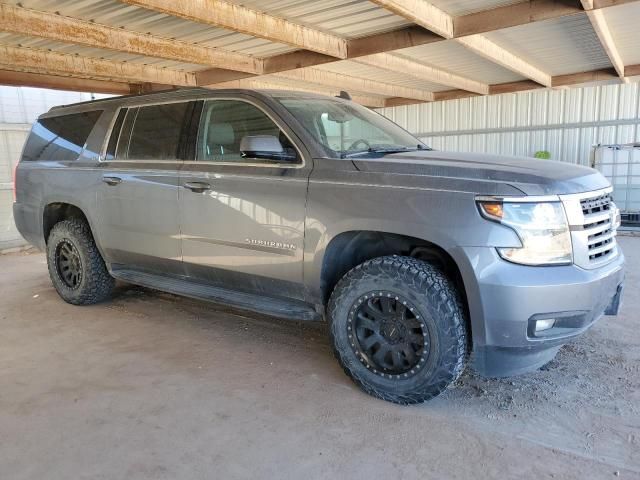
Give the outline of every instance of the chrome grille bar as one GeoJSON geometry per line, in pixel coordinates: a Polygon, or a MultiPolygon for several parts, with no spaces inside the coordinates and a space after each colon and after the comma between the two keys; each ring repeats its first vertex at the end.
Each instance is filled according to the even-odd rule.
{"type": "Polygon", "coordinates": [[[591,192],[560,196],[566,211],[571,231],[575,264],[586,269],[593,269],[607,263],[617,256],[616,232],[614,226],[616,208],[611,196],[612,188],[591,192]]]}

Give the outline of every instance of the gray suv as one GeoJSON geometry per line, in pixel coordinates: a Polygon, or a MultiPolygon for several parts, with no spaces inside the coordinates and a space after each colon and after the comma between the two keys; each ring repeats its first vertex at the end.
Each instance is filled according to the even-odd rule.
{"type": "Polygon", "coordinates": [[[108,299],[117,279],[177,294],[295,320],[327,320],[335,354],[346,372],[364,391],[383,399],[403,404],[422,402],[442,393],[468,365],[486,376],[507,376],[533,370],[550,361],[561,346],[590,327],[601,315],[616,315],[622,291],[624,258],[615,240],[619,217],[607,180],[593,169],[551,161],[435,151],[381,115],[342,98],[278,91],[192,89],[108,99],[55,108],[40,117],[31,132],[16,171],[15,221],[24,238],[46,252],[51,281],[64,301],[84,306],[108,299]]]}

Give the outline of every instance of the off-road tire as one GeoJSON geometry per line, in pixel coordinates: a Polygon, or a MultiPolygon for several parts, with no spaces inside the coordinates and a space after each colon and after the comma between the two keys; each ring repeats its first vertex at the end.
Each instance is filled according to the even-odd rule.
{"type": "Polygon", "coordinates": [[[410,257],[387,256],[370,260],[352,269],[341,279],[333,291],[328,306],[329,329],[335,355],[348,376],[367,393],[381,399],[404,405],[424,402],[435,397],[447,389],[463,372],[468,354],[467,338],[467,324],[460,294],[450,279],[442,272],[428,263],[410,257]],[[372,295],[396,295],[401,299],[406,299],[425,323],[434,347],[424,367],[412,375],[386,375],[378,371],[374,373],[373,367],[367,364],[353,346],[353,332],[349,318],[360,301],[372,295]]]}
{"type": "Polygon", "coordinates": [[[47,258],[48,268],[51,280],[56,290],[62,299],[71,304],[78,305],[87,305],[99,303],[109,298],[115,286],[115,280],[109,273],[102,257],[95,243],[89,227],[85,221],[78,219],[68,219],[55,224],[50,233],[47,244],[47,258]],[[81,268],[81,277],[77,287],[72,288],[63,280],[56,263],[57,252],[61,244],[66,242],[75,248],[79,256],[81,268]]]}

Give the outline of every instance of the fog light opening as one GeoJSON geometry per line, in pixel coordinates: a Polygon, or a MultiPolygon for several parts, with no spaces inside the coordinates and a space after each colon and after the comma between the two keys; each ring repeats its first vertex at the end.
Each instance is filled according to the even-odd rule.
{"type": "Polygon", "coordinates": [[[555,319],[542,319],[540,320],[536,320],[535,327],[535,332],[539,332],[544,331],[550,329],[554,326],[555,322],[555,319]]]}

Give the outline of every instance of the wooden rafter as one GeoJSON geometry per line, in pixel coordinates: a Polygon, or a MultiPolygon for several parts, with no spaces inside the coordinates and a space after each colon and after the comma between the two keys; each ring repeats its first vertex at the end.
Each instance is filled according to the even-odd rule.
{"type": "Polygon", "coordinates": [[[421,0],[370,0],[374,3],[435,33],[445,38],[452,38],[454,34],[453,17],[427,1],[421,0]]]}
{"type": "Polygon", "coordinates": [[[551,86],[551,75],[541,70],[525,60],[493,42],[481,34],[455,39],[460,43],[475,53],[503,67],[548,87],[551,86]]]}
{"type": "Polygon", "coordinates": [[[155,67],[137,63],[112,61],[78,56],[29,48],[0,46],[0,69],[11,70],[22,70],[34,73],[44,73],[56,75],[64,75],[124,82],[139,83],[150,82],[148,83],[182,86],[196,86],[195,74],[188,72],[184,72],[155,67]]]}
{"type": "Polygon", "coordinates": [[[432,92],[424,90],[412,88],[356,77],[349,76],[329,71],[318,69],[307,68],[291,71],[278,73],[277,77],[335,88],[342,90],[351,90],[378,95],[409,98],[424,101],[432,101],[434,97],[432,92]]]}
{"type": "Polygon", "coordinates": [[[537,0],[530,0],[481,11],[456,17],[454,21],[454,37],[460,37],[478,34],[521,25],[548,20],[565,16],[584,13],[579,1],[537,0]]]}
{"type": "Polygon", "coordinates": [[[395,72],[400,72],[419,79],[433,83],[457,88],[481,94],[489,94],[489,85],[431,66],[419,63],[400,56],[386,53],[380,53],[362,57],[356,60],[356,62],[376,67],[395,72]]]}
{"type": "MultiPolygon", "coordinates": [[[[612,68],[555,76],[552,77],[552,85],[554,88],[561,87],[569,87],[581,85],[586,83],[607,82],[618,79],[617,72],[612,68]]],[[[489,94],[493,95],[518,92],[539,89],[544,87],[538,83],[530,80],[524,80],[520,81],[490,85],[489,94]]],[[[436,92],[434,94],[434,101],[443,101],[470,97],[478,95],[464,90],[457,89],[455,90],[436,92]]],[[[409,99],[389,98],[385,102],[386,106],[396,106],[423,103],[409,99]]],[[[633,76],[640,75],[640,65],[630,65],[625,67],[626,76],[633,76]]]]}
{"type": "MultiPolygon", "coordinates": [[[[456,38],[456,41],[477,54],[514,72],[547,86],[551,85],[551,76],[505,48],[491,41],[484,36],[475,34],[456,38]]],[[[426,0],[373,0],[379,5],[446,38],[453,38],[455,33],[455,18],[439,9],[426,0]]]]}
{"type": "MultiPolygon", "coordinates": [[[[279,83],[272,80],[270,76],[253,79],[244,79],[227,82],[215,85],[215,88],[236,88],[285,90],[305,92],[333,96],[339,95],[341,89],[318,86],[315,86],[286,83],[279,83]]],[[[380,108],[385,106],[385,99],[381,97],[376,97],[357,94],[352,94],[352,100],[365,106],[375,108],[380,108]]]]}
{"type": "Polygon", "coordinates": [[[581,0],[582,4],[603,48],[607,54],[614,68],[623,82],[629,82],[625,77],[625,70],[624,63],[616,45],[602,10],[593,10],[594,4],[593,0],[581,0]]]}
{"type": "Polygon", "coordinates": [[[262,61],[250,56],[145,34],[138,33],[54,14],[37,11],[0,3],[0,31],[2,31],[99,48],[103,48],[127,53],[174,60],[258,74],[262,72],[262,61]]]}
{"type": "Polygon", "coordinates": [[[141,85],[118,82],[71,77],[65,77],[46,74],[42,74],[4,70],[0,70],[0,85],[22,86],[60,90],[75,91],[121,95],[135,93],[141,90],[141,85]]]}
{"type": "Polygon", "coordinates": [[[339,58],[347,58],[347,44],[345,39],[329,34],[264,13],[236,4],[221,0],[121,0],[126,3],[197,22],[220,27],[275,42],[286,44],[339,58]]]}

